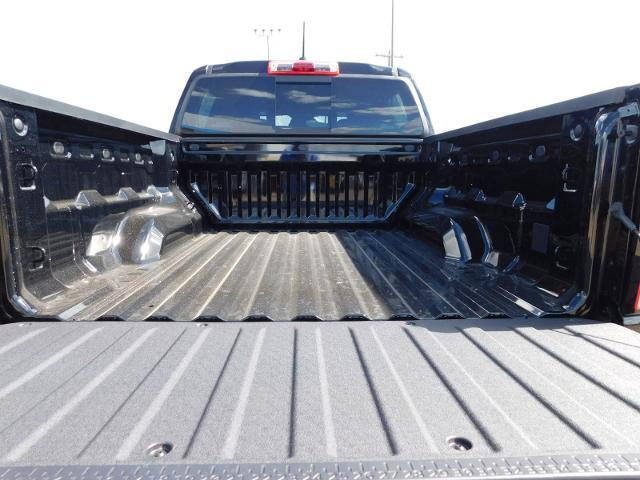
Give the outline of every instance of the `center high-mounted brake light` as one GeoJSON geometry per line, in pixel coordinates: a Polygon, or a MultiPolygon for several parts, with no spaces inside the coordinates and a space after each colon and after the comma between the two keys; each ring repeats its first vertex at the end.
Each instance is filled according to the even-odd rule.
{"type": "Polygon", "coordinates": [[[297,61],[270,61],[268,64],[268,74],[273,75],[322,75],[335,76],[339,74],[338,62],[314,62],[303,60],[297,61]]]}

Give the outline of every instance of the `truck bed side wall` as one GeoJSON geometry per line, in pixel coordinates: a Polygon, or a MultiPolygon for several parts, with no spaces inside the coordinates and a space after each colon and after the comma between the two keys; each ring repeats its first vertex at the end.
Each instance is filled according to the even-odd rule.
{"type": "MultiPolygon", "coordinates": [[[[84,277],[98,275],[113,263],[135,261],[136,253],[124,244],[134,242],[149,229],[149,218],[156,225],[166,218],[166,212],[157,210],[161,205],[178,213],[186,201],[175,188],[178,145],[176,141],[107,124],[75,117],[76,112],[70,108],[69,115],[8,102],[0,102],[0,134],[3,140],[0,155],[2,174],[3,239],[5,279],[14,307],[27,312],[38,313],[37,306],[75,281],[84,277]],[[94,260],[88,263],[87,257],[91,252],[94,260]]],[[[195,228],[191,217],[187,221],[179,220],[169,227],[164,226],[162,249],[176,232],[191,233],[195,228]]]]}

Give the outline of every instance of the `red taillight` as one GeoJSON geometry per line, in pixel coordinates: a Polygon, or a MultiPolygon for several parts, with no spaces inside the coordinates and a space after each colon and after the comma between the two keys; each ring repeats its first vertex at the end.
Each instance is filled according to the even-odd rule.
{"type": "Polygon", "coordinates": [[[270,61],[268,64],[268,74],[273,75],[324,75],[335,76],[339,74],[339,68],[337,62],[314,62],[303,60],[298,61],[287,62],[283,61],[270,61]]]}
{"type": "Polygon", "coordinates": [[[634,312],[638,313],[640,310],[640,286],[639,284],[637,291],[634,304],[634,312]]]}

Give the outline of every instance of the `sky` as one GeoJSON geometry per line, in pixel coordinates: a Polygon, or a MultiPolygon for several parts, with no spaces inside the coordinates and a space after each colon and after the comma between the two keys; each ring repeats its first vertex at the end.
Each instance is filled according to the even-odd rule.
{"type": "MultiPolygon", "coordinates": [[[[102,2],[67,0],[30,0],[26,2],[4,1],[0,7],[4,48],[0,60],[0,83],[164,131],[168,130],[175,106],[190,72],[200,65],[267,58],[266,40],[255,35],[254,29],[281,29],[271,39],[271,58],[288,60],[300,57],[302,21],[307,21],[307,59],[353,61],[386,64],[386,59],[375,55],[387,53],[390,45],[390,0],[183,0],[179,1],[111,0],[102,2]]],[[[424,96],[436,131],[440,132],[618,86],[640,83],[640,64],[634,53],[637,40],[635,21],[640,17],[640,1],[506,0],[395,0],[395,41],[396,65],[411,72],[424,96]]]]}

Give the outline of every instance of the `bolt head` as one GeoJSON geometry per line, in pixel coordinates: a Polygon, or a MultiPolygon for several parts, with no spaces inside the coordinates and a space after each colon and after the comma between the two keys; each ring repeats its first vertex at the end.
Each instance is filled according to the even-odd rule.
{"type": "Polygon", "coordinates": [[[159,443],[156,443],[149,446],[146,450],[147,455],[152,457],[157,458],[163,457],[170,453],[173,449],[173,444],[169,442],[163,442],[159,443]]]}
{"type": "Polygon", "coordinates": [[[57,141],[53,143],[52,148],[53,152],[57,155],[63,155],[65,151],[65,147],[63,143],[58,141],[57,141]]]}
{"type": "Polygon", "coordinates": [[[582,138],[585,132],[585,130],[582,124],[578,122],[570,131],[570,138],[575,142],[580,141],[582,138]]]}
{"type": "Polygon", "coordinates": [[[18,135],[22,136],[26,135],[28,129],[26,124],[22,118],[16,116],[16,117],[13,118],[12,124],[15,131],[18,135]]]}

